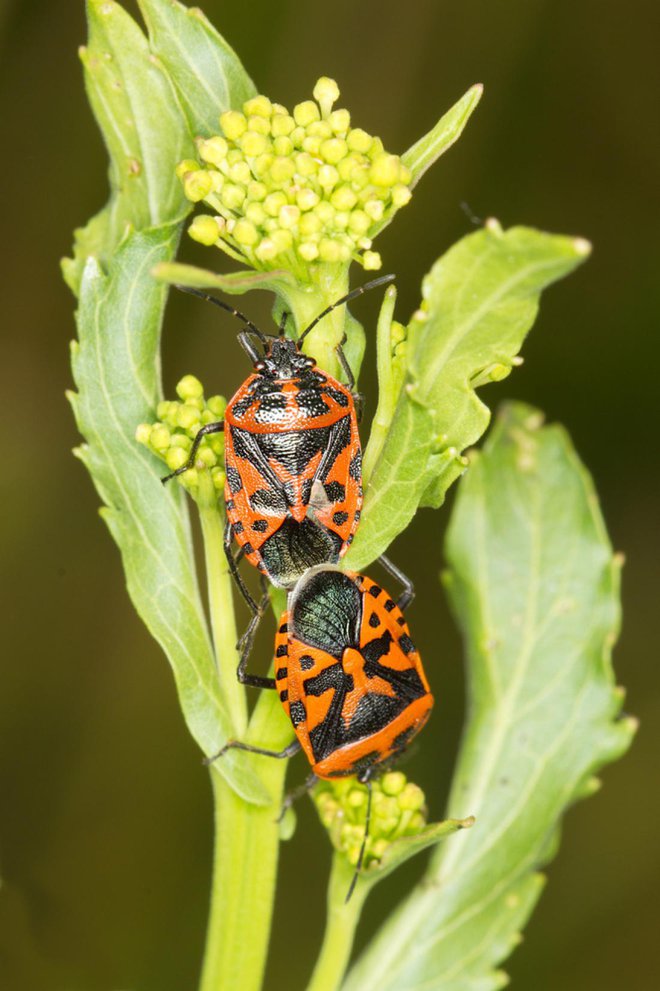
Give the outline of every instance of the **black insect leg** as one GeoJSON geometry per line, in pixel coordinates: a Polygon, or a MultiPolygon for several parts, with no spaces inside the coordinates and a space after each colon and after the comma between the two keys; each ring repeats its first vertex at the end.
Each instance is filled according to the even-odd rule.
{"type": "Polygon", "coordinates": [[[207,435],[224,431],[224,420],[207,424],[200,428],[195,437],[188,460],[179,468],[166,476],[161,478],[161,482],[164,484],[175,477],[194,467],[197,452],[203,437],[207,435]]]}
{"type": "Polygon", "coordinates": [[[345,899],[345,905],[350,899],[354,890],[362,867],[369,831],[372,801],[372,787],[371,778],[366,775],[359,779],[362,783],[366,785],[368,794],[365,821],[365,829],[359,855],[354,874],[345,899]]]}
{"type": "Polygon", "coordinates": [[[351,393],[356,411],[356,416],[358,423],[361,422],[364,408],[364,396],[359,392],[355,392],[355,378],[349,363],[344,352],[343,347],[346,341],[346,333],[335,349],[339,363],[343,371],[347,387],[351,393]]]}
{"type": "Polygon", "coordinates": [[[259,602],[255,601],[243,580],[232,552],[232,530],[230,522],[227,518],[225,525],[224,536],[224,549],[231,574],[248,606],[253,614],[247,629],[238,642],[237,647],[240,652],[240,658],[237,670],[237,679],[243,684],[253,687],[275,689],[275,679],[253,675],[246,673],[247,664],[258,625],[268,605],[268,593],[264,592],[259,602]]]}
{"type": "Polygon", "coordinates": [[[287,793],[283,801],[281,809],[277,821],[281,822],[288,809],[301,797],[309,792],[319,780],[315,773],[311,773],[307,778],[303,784],[293,789],[287,793]]]}
{"type": "Polygon", "coordinates": [[[412,581],[384,555],[381,555],[379,559],[380,564],[385,568],[385,570],[397,580],[404,589],[397,602],[397,606],[403,611],[408,607],[413,600],[415,595],[415,590],[412,581]]]}
{"type": "Polygon", "coordinates": [[[275,751],[255,746],[237,741],[230,741],[223,746],[220,751],[214,755],[203,760],[203,764],[208,766],[221,757],[230,749],[235,749],[279,759],[286,759],[291,757],[297,753],[300,749],[300,742],[296,739],[284,749],[280,751],[275,751]]]}

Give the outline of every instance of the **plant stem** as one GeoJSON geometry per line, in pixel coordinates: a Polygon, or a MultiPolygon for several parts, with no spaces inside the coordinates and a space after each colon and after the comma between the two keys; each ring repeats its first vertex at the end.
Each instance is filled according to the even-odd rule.
{"type": "Polygon", "coordinates": [[[328,887],[327,918],[323,944],[307,991],[334,991],[340,985],[349,961],[356,929],[364,902],[371,886],[368,882],[359,879],[349,903],[345,901],[353,876],[354,869],[343,855],[335,853],[328,887]]]}
{"type": "Polygon", "coordinates": [[[217,665],[222,692],[227,702],[227,708],[233,720],[234,732],[237,738],[243,738],[247,725],[247,709],[245,691],[236,678],[238,659],[236,645],[238,636],[233,605],[232,581],[225,555],[223,535],[223,517],[220,510],[218,497],[209,472],[199,471],[198,505],[203,536],[211,624],[217,665]]]}
{"type": "Polygon", "coordinates": [[[364,453],[363,464],[363,484],[365,488],[379,457],[391,426],[402,381],[401,375],[395,380],[392,362],[391,325],[396,299],[396,290],[394,286],[389,286],[385,294],[378,318],[377,329],[377,363],[378,385],[378,403],[372,425],[368,444],[364,453]]]}

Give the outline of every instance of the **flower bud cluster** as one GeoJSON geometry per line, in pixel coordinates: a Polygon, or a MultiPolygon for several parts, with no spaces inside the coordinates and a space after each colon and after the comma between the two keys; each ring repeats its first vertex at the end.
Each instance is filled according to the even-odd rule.
{"type": "Polygon", "coordinates": [[[199,161],[185,160],[176,168],[187,198],[194,202],[204,201],[215,213],[196,216],[189,229],[190,237],[206,245],[217,245],[259,270],[287,266],[297,273],[306,273],[314,262],[347,263],[357,259],[367,271],[381,268],[380,256],[371,249],[374,228],[410,200],[411,173],[398,156],[386,152],[380,139],[351,126],[350,113],[344,109],[332,109],[340,93],[334,80],[324,77],[317,81],[313,99],[297,104],[292,112],[261,95],[248,100],[241,111],[227,111],[220,116],[221,134],[197,141],[199,161]]]}
{"type": "MultiPolygon", "coordinates": [[[[424,792],[399,771],[390,771],[372,782],[372,802],[370,822],[363,863],[364,868],[378,863],[393,840],[419,833],[427,824],[424,792]]],[[[368,795],[367,788],[351,777],[334,781],[322,781],[314,788],[313,796],[321,821],[326,828],[335,849],[344,854],[352,865],[356,867],[364,836],[368,795]]]]}
{"type": "MultiPolygon", "coordinates": [[[[213,396],[205,400],[201,382],[192,375],[186,375],[177,384],[176,391],[180,401],[162,400],[157,407],[157,421],[151,424],[143,423],[138,426],[135,435],[137,441],[143,444],[164,461],[170,471],[175,471],[188,461],[195,436],[203,425],[222,420],[227,402],[222,396],[213,396]]],[[[194,467],[178,476],[178,480],[194,497],[199,483],[198,469],[205,468],[209,470],[216,490],[223,492],[225,482],[224,459],[224,433],[218,433],[204,436],[197,451],[194,467]]]]}

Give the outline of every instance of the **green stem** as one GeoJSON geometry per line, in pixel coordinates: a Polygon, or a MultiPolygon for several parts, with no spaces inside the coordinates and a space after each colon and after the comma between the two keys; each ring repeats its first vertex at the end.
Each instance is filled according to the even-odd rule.
{"type": "Polygon", "coordinates": [[[396,290],[394,286],[389,286],[385,294],[378,318],[377,329],[377,363],[378,385],[378,403],[372,425],[368,444],[364,453],[363,464],[363,483],[365,487],[378,460],[391,426],[402,381],[402,376],[395,376],[392,361],[391,327],[396,298],[396,290]]]}
{"type": "Polygon", "coordinates": [[[323,944],[307,991],[335,991],[340,985],[349,961],[356,929],[364,902],[372,884],[359,879],[350,901],[346,903],[346,896],[353,877],[354,869],[343,855],[335,853],[328,887],[327,918],[323,944]]]}
{"type": "Polygon", "coordinates": [[[234,732],[237,738],[243,738],[247,725],[247,709],[245,691],[236,678],[238,659],[236,645],[238,637],[234,612],[232,581],[224,552],[223,522],[218,497],[209,472],[199,471],[198,505],[203,536],[211,624],[217,664],[222,692],[228,703],[227,707],[232,717],[234,732]]]}

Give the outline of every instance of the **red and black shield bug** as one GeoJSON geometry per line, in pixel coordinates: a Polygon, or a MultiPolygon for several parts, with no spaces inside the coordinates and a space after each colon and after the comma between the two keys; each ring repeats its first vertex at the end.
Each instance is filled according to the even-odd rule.
{"type": "MultiPolygon", "coordinates": [[[[317,566],[306,573],[289,596],[288,609],[281,617],[275,642],[275,686],[297,737],[284,751],[276,752],[237,742],[227,743],[218,756],[231,747],[273,757],[286,758],[302,748],[313,770],[307,788],[317,780],[353,776],[368,786],[375,773],[396,759],[426,723],[434,702],[420,657],[414,645],[402,611],[412,598],[412,587],[387,559],[380,561],[407,585],[398,603],[370,578],[330,566],[317,566]]],[[[369,790],[365,839],[367,834],[371,794],[369,790]]],[[[361,867],[364,843],[357,870],[361,867]]]]}

